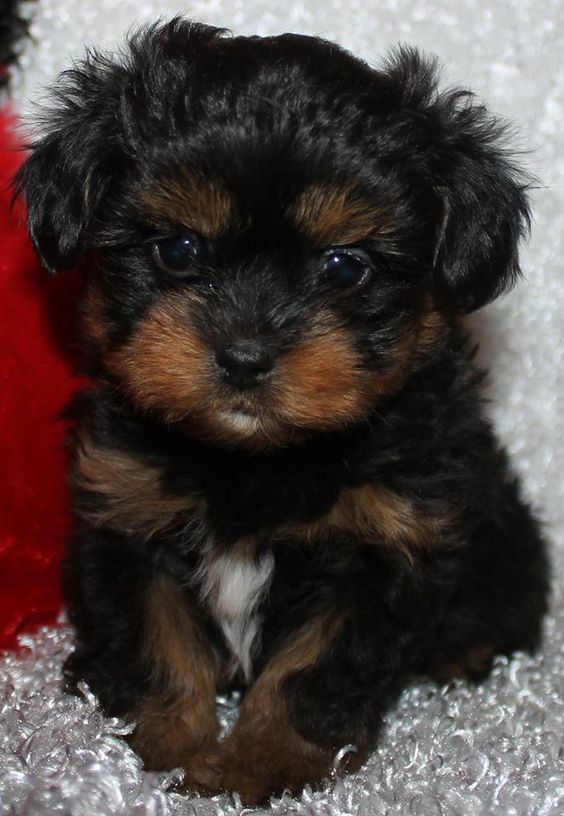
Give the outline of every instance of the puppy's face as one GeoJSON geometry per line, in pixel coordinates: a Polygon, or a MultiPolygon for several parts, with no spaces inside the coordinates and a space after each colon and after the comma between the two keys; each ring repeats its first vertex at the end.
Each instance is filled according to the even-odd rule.
{"type": "Polygon", "coordinates": [[[343,125],[332,128],[331,141],[339,137],[343,155],[331,157],[326,144],[321,156],[317,142],[306,134],[322,115],[318,108],[309,122],[296,115],[295,124],[273,137],[271,124],[264,125],[265,98],[254,99],[254,82],[234,86],[235,99],[227,113],[228,129],[223,153],[209,133],[214,133],[213,116],[202,116],[187,136],[130,182],[123,208],[129,208],[123,226],[132,230],[121,238],[118,225],[102,264],[101,277],[92,288],[88,325],[102,347],[105,366],[138,404],[217,442],[241,441],[253,446],[284,443],[310,430],[337,427],[363,418],[383,397],[400,389],[418,354],[433,342],[441,324],[423,280],[430,263],[415,248],[416,215],[403,213],[373,166],[363,178],[369,146],[350,137],[343,125]],[[242,98],[245,110],[239,122],[236,110],[242,98]],[[204,146],[193,155],[192,138],[204,146]]]}
{"type": "Polygon", "coordinates": [[[85,310],[85,322],[107,375],[140,407],[215,443],[260,447],[288,443],[312,431],[337,428],[360,420],[404,385],[412,370],[440,344],[448,312],[473,309],[497,294],[516,274],[516,244],[527,211],[521,185],[497,146],[495,129],[484,113],[454,94],[437,95],[432,68],[413,53],[400,54],[382,71],[375,71],[329,43],[301,37],[227,39],[219,31],[177,21],[145,32],[130,42],[130,55],[118,64],[96,56],[70,77],[51,130],[36,147],[18,181],[28,197],[32,234],[48,266],[68,266],[85,250],[98,249],[85,310]],[[42,184],[42,201],[32,198],[32,187],[42,184]]]}

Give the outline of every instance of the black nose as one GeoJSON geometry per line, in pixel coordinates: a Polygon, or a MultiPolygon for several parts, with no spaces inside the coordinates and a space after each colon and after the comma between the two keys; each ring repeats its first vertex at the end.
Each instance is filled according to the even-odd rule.
{"type": "Polygon", "coordinates": [[[243,339],[226,344],[216,352],[216,361],[221,370],[224,380],[238,389],[243,390],[258,386],[266,379],[274,364],[274,354],[259,341],[243,339]]]}

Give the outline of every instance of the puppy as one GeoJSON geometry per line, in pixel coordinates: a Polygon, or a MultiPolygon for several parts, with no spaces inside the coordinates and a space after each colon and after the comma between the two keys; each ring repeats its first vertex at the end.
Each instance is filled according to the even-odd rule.
{"type": "Polygon", "coordinates": [[[86,293],[81,306],[92,389],[79,400],[73,475],[77,522],[66,567],[69,603],[78,643],[66,673],[88,682],[106,711],[136,723],[132,743],[150,769],[185,768],[187,791],[238,791],[248,804],[329,778],[338,749],[353,744],[347,768],[358,768],[376,743],[383,714],[413,674],[428,673],[440,680],[484,677],[495,654],[536,648],[546,605],[547,565],[542,537],[484,415],[480,379],[458,320],[506,290],[519,275],[517,245],[528,224],[527,181],[503,151],[502,130],[466,91],[438,91],[435,65],[412,50],[400,49],[377,71],[325,40],[294,35],[230,38],[217,29],[178,19],[141,30],[117,57],[94,53],[62,76],[43,132],[16,180],[28,203],[30,232],[46,268],[56,271],[86,261],[86,293]],[[214,695],[233,684],[246,688],[238,721],[229,737],[219,740],[214,695]]]}

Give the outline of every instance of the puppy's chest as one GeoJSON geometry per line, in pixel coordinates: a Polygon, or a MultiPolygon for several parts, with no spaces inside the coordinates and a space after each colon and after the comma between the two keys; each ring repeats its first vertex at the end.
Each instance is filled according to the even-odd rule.
{"type": "Polygon", "coordinates": [[[247,681],[251,679],[253,655],[259,644],[261,622],[260,605],[269,589],[274,569],[274,558],[271,552],[264,553],[259,558],[255,557],[247,540],[225,552],[215,552],[213,548],[208,546],[204,550],[196,577],[201,600],[217,623],[233,656],[233,673],[240,667],[247,681]]]}
{"type": "Polygon", "coordinates": [[[286,473],[274,470],[266,472],[235,474],[227,481],[219,475],[205,485],[206,504],[208,517],[217,531],[228,539],[259,535],[265,531],[273,531],[290,522],[296,523],[316,518],[328,512],[338,495],[339,487],[337,480],[325,474],[312,475],[310,479],[303,479],[302,474],[286,473]]]}
{"type": "MultiPolygon", "coordinates": [[[[171,479],[171,469],[124,451],[108,449],[85,437],[76,459],[73,477],[74,487],[78,488],[76,508],[81,518],[96,527],[104,527],[151,542],[156,540],[174,548],[176,542],[200,536],[193,530],[203,530],[206,539],[210,536],[220,543],[227,543],[229,552],[244,553],[245,547],[234,547],[229,543],[270,539],[271,544],[290,538],[309,544],[332,544],[340,540],[353,544],[382,543],[405,550],[429,545],[436,541],[453,522],[451,507],[439,508],[436,499],[429,513],[422,496],[414,498],[396,492],[381,482],[362,483],[357,486],[344,486],[336,474],[301,472],[296,468],[287,472],[268,470],[246,478],[246,471],[224,471],[214,468],[218,480],[194,472],[171,479]]],[[[256,563],[241,556],[245,565],[237,566],[238,585],[254,587],[253,571],[256,563]]],[[[219,562],[215,567],[207,564],[216,585],[224,586],[217,576],[230,571],[219,562]]],[[[211,553],[216,547],[206,545],[202,550],[211,553]]],[[[266,569],[262,565],[258,574],[263,575],[266,569]]]]}
{"type": "MultiPolygon", "coordinates": [[[[448,515],[430,514],[410,497],[396,493],[383,484],[372,482],[353,487],[342,486],[334,473],[314,477],[308,468],[264,468],[250,477],[245,470],[219,467],[198,470],[193,467],[187,476],[171,479],[171,468],[121,450],[111,450],[85,437],[75,464],[74,485],[79,488],[77,509],[80,516],[94,527],[104,527],[145,542],[146,552],[173,559],[179,570],[195,581],[197,591],[224,634],[226,641],[243,673],[250,676],[253,654],[260,640],[261,606],[273,581],[274,563],[272,552],[286,551],[290,546],[308,553],[314,563],[318,552],[330,560],[333,553],[342,554],[365,546],[382,545],[407,552],[427,547],[439,540],[451,521],[448,515]],[[259,536],[266,548],[255,552],[259,536]]],[[[292,582],[299,583],[299,576],[295,574],[292,582]]]]}

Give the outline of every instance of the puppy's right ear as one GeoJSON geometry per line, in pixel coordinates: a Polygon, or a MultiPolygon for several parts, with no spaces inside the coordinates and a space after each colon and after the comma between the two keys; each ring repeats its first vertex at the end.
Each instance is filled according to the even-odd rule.
{"type": "Polygon", "coordinates": [[[85,61],[61,75],[53,106],[42,114],[39,125],[43,135],[31,145],[31,152],[14,179],[15,194],[23,196],[27,204],[28,220],[31,237],[44,266],[51,272],[72,266],[88,246],[97,212],[106,193],[115,168],[118,164],[119,91],[114,64],[106,57],[92,52],[85,61]]]}

